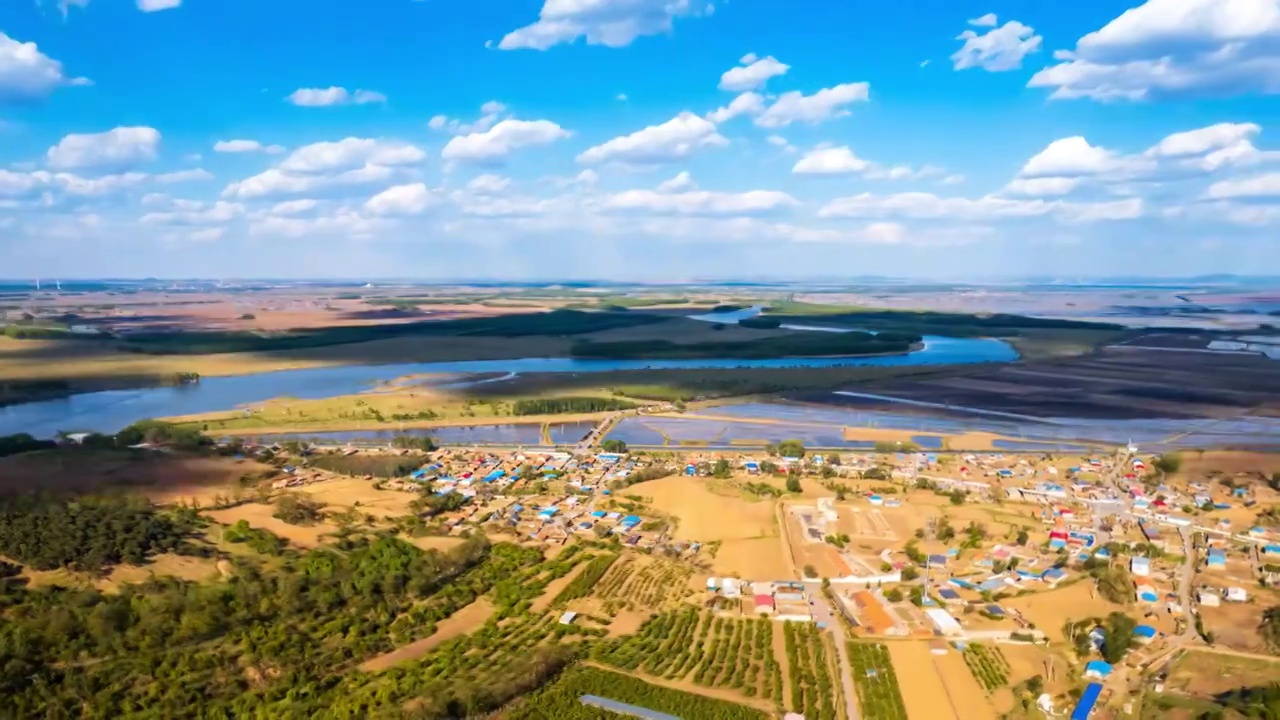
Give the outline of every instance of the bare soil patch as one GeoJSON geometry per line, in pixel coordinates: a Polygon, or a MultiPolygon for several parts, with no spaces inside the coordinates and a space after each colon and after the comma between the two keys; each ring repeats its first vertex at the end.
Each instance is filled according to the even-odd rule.
{"type": "Polygon", "coordinates": [[[886,642],[909,718],[928,718],[932,720],[942,720],[958,718],[947,688],[937,670],[929,646],[926,642],[912,641],[886,642]]]}
{"type": "Polygon", "coordinates": [[[933,656],[938,671],[961,720],[994,720],[998,715],[987,694],[979,684],[968,667],[960,651],[950,647],[945,655],[933,656]]]}
{"type": "Polygon", "coordinates": [[[380,490],[374,487],[372,481],[350,478],[335,478],[304,486],[303,491],[317,501],[325,503],[329,510],[353,508],[363,514],[369,514],[378,517],[396,517],[410,514],[410,504],[416,496],[412,493],[392,490],[380,490]]]}
{"type": "Polygon", "coordinates": [[[588,563],[581,563],[564,576],[553,581],[548,584],[543,594],[534,601],[531,608],[534,613],[540,613],[545,611],[564,588],[568,586],[586,567],[588,563]]]}
{"type": "Polygon", "coordinates": [[[1171,667],[1166,685],[1167,690],[1202,697],[1215,695],[1242,687],[1261,686],[1273,683],[1280,674],[1280,656],[1272,661],[1261,658],[1244,657],[1205,650],[1188,650],[1171,667]]]}
{"type": "Polygon", "coordinates": [[[1062,628],[1066,620],[1077,620],[1089,617],[1105,617],[1115,611],[1128,611],[1126,607],[1114,604],[1095,594],[1093,584],[1087,580],[1060,589],[1006,600],[1001,603],[1005,608],[1017,610],[1053,641],[1063,641],[1062,628]]]}
{"type": "Polygon", "coordinates": [[[475,630],[482,626],[492,614],[493,607],[489,599],[481,597],[439,623],[435,631],[432,635],[380,656],[370,659],[358,667],[362,670],[375,672],[387,669],[395,665],[420,658],[434,648],[447,641],[475,630]]]}
{"type": "Polygon", "coordinates": [[[208,580],[220,576],[217,563],[214,559],[162,554],[154,557],[149,564],[140,566],[130,565],[121,565],[114,567],[108,575],[94,583],[99,589],[108,592],[117,590],[124,584],[144,582],[152,577],[168,576],[196,582],[208,580]]]}

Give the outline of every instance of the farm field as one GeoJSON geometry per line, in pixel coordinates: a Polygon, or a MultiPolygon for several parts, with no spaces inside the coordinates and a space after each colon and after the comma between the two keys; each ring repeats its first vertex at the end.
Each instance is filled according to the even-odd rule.
{"type": "Polygon", "coordinates": [[[720,690],[758,707],[770,708],[783,703],[781,667],[772,650],[776,623],[767,619],[738,619],[722,617],[690,607],[683,610],[656,615],[644,624],[636,634],[596,648],[592,653],[593,660],[631,672],[642,672],[648,677],[720,690]]]}
{"type": "Polygon", "coordinates": [[[674,476],[631,486],[627,493],[645,497],[656,511],[675,520],[676,526],[673,535],[676,539],[720,544],[713,557],[706,552],[713,574],[776,579],[788,578],[792,574],[779,537],[773,501],[743,499],[739,494],[723,495],[712,492],[704,479],[674,476]]]}
{"type": "Polygon", "coordinates": [[[772,716],[765,711],[648,682],[622,674],[592,667],[581,667],[569,671],[555,683],[531,695],[498,714],[499,720],[594,720],[618,716],[583,704],[579,699],[585,694],[672,715],[677,712],[682,720],[768,720],[772,716]]]}
{"type": "Polygon", "coordinates": [[[887,647],[880,643],[850,642],[847,647],[860,710],[867,717],[882,718],[886,720],[909,720],[896,673],[887,647]]]}
{"type": "Polygon", "coordinates": [[[1269,650],[1258,630],[1263,614],[1267,608],[1280,605],[1280,592],[1254,586],[1248,589],[1252,602],[1242,603],[1223,602],[1220,607],[1201,607],[1201,614],[1205,629],[1214,634],[1215,643],[1227,648],[1245,652],[1266,654],[1269,650]]]}
{"type": "Polygon", "coordinates": [[[1252,657],[1244,657],[1203,649],[1186,650],[1169,668],[1165,689],[1167,693],[1184,694],[1202,697],[1215,695],[1242,687],[1262,686],[1275,681],[1280,670],[1280,657],[1270,660],[1252,657]]]}
{"type": "Polygon", "coordinates": [[[816,720],[836,720],[843,715],[845,704],[839,696],[839,686],[837,682],[835,652],[828,635],[811,623],[797,623],[787,622],[782,625],[787,655],[788,689],[787,708],[816,720]]]}
{"type": "Polygon", "coordinates": [[[687,564],[641,554],[627,553],[609,567],[607,571],[592,588],[592,599],[600,605],[605,613],[612,617],[621,612],[659,611],[674,605],[693,593],[692,585],[693,569],[687,564]]]}
{"type": "Polygon", "coordinates": [[[343,509],[355,509],[362,514],[367,514],[381,518],[403,516],[411,513],[410,504],[416,495],[408,492],[376,489],[371,481],[348,477],[336,477],[319,482],[309,484],[298,491],[314,500],[326,504],[328,510],[343,509]]]}
{"type": "Polygon", "coordinates": [[[296,547],[307,549],[316,547],[325,542],[324,536],[337,530],[336,526],[323,522],[312,525],[292,525],[272,516],[275,506],[259,503],[249,503],[228,509],[205,511],[205,515],[222,525],[233,525],[242,520],[246,521],[250,527],[267,530],[288,541],[296,547]]]}
{"type": "Polygon", "coordinates": [[[926,718],[941,720],[960,718],[958,703],[951,695],[935,665],[935,659],[927,642],[919,641],[898,641],[885,644],[893,664],[909,719],[926,718]]]}
{"type": "Polygon", "coordinates": [[[436,647],[459,636],[476,630],[487,621],[494,611],[492,603],[487,598],[480,598],[450,616],[436,625],[436,631],[428,637],[415,641],[388,653],[368,660],[359,666],[361,670],[372,672],[381,671],[402,663],[420,658],[436,647]]]}
{"type": "MultiPolygon", "coordinates": [[[[990,700],[991,691],[984,687],[974,674],[966,656],[953,647],[948,647],[945,655],[933,656],[937,670],[946,688],[948,697],[953,704],[958,718],[962,720],[994,720],[999,716],[990,700]]],[[[991,676],[986,676],[988,680],[992,680],[991,676]]]]}
{"type": "Polygon", "coordinates": [[[1062,627],[1067,620],[1077,620],[1088,617],[1105,617],[1115,611],[1126,611],[1125,607],[1110,602],[1095,593],[1093,584],[1089,582],[1079,582],[1063,588],[1006,600],[1001,603],[1004,608],[1017,610],[1030,622],[1046,634],[1049,639],[1056,642],[1063,641],[1062,627]]]}

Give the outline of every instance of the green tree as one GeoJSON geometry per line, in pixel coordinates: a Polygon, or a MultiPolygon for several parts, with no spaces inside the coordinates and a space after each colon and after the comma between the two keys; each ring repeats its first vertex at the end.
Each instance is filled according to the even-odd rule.
{"type": "Polygon", "coordinates": [[[787,458],[803,458],[806,453],[806,449],[802,441],[797,439],[788,439],[779,443],[777,447],[777,451],[780,456],[787,458]]]}
{"type": "Polygon", "coordinates": [[[1259,631],[1261,636],[1274,653],[1280,654],[1280,606],[1272,606],[1263,613],[1259,627],[1259,631]]]}
{"type": "Polygon", "coordinates": [[[1180,454],[1176,453],[1169,453],[1162,455],[1153,462],[1153,467],[1165,474],[1172,474],[1178,472],[1182,465],[1182,458],[1180,454]]]}
{"type": "Polygon", "coordinates": [[[786,491],[792,493],[801,493],[803,489],[799,479],[794,476],[788,476],[786,483],[786,491]]]}
{"type": "Polygon", "coordinates": [[[605,452],[612,453],[626,453],[628,449],[627,445],[624,441],[617,439],[606,439],[601,443],[601,447],[605,452]]]}

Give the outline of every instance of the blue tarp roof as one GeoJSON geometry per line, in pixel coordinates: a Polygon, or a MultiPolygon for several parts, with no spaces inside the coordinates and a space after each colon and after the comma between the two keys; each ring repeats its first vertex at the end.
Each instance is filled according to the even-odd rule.
{"type": "Polygon", "coordinates": [[[606,512],[602,510],[598,510],[591,513],[592,516],[597,518],[601,517],[605,517],[606,512]]]}
{"type": "Polygon", "coordinates": [[[1005,583],[1003,578],[996,577],[987,580],[979,584],[979,589],[991,591],[1005,587],[1005,583]]]}
{"type": "Polygon", "coordinates": [[[1087,720],[1090,714],[1093,710],[1100,696],[1102,689],[1102,685],[1098,683],[1091,683],[1086,688],[1078,703],[1070,716],[1071,720],[1087,720]]]}
{"type": "Polygon", "coordinates": [[[947,563],[947,558],[945,555],[935,554],[930,554],[928,557],[928,563],[931,565],[940,565],[945,566],[947,563]]]}
{"type": "Polygon", "coordinates": [[[958,587],[969,589],[974,588],[973,584],[965,580],[953,578],[949,580],[949,583],[958,587]]]}
{"type": "Polygon", "coordinates": [[[1103,675],[1104,677],[1108,675],[1112,672],[1112,666],[1108,663],[1102,660],[1094,660],[1086,663],[1086,672],[1092,671],[1103,675]]]}
{"type": "Polygon", "coordinates": [[[1041,573],[1041,577],[1045,579],[1058,579],[1066,576],[1066,572],[1059,568],[1049,568],[1041,573]]]}
{"type": "Polygon", "coordinates": [[[956,600],[960,598],[959,594],[955,591],[948,588],[941,588],[938,592],[941,597],[948,600],[956,600]]]}
{"type": "Polygon", "coordinates": [[[1157,632],[1154,627],[1147,625],[1137,625],[1134,630],[1134,635],[1139,637],[1152,638],[1156,636],[1157,632]]]}
{"type": "Polygon", "coordinates": [[[624,525],[633,525],[638,524],[643,520],[638,516],[634,515],[630,515],[623,518],[621,522],[624,525]]]}

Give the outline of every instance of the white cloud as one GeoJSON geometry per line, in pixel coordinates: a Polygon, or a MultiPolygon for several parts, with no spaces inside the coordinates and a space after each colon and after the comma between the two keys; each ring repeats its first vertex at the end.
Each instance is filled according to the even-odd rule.
{"type": "Polygon", "coordinates": [[[331,86],[327,88],[301,88],[295,91],[286,98],[292,104],[302,107],[320,107],[352,104],[357,105],[380,103],[385,103],[387,99],[385,95],[374,91],[360,89],[350,92],[344,87],[331,86]]]}
{"type": "Polygon", "coordinates": [[[457,119],[451,119],[444,115],[433,116],[428,123],[429,128],[435,130],[446,130],[452,134],[468,134],[485,132],[494,126],[508,108],[503,103],[496,101],[488,101],[481,106],[481,115],[477,120],[471,123],[464,123],[457,119]]]}
{"type": "Polygon", "coordinates": [[[144,12],[154,12],[178,8],[181,6],[182,0],[137,0],[137,8],[144,12]]]}
{"type": "Polygon", "coordinates": [[[938,176],[945,173],[941,168],[927,165],[917,170],[906,166],[884,166],[857,156],[848,146],[833,146],[822,144],[807,153],[792,167],[793,174],[810,175],[840,175],[859,174],[868,179],[879,180],[914,180],[938,176]]]}
{"type": "Polygon", "coordinates": [[[0,31],[0,99],[29,99],[44,97],[58,87],[65,85],[84,85],[90,82],[82,78],[72,79],[65,77],[61,63],[42,53],[34,42],[20,42],[0,31]]]}
{"type": "Polygon", "coordinates": [[[230,184],[223,192],[224,196],[245,199],[287,194],[298,194],[339,187],[389,181],[404,169],[420,163],[426,158],[426,153],[411,144],[399,142],[349,137],[340,141],[315,143],[295,150],[276,167],[241,181],[230,184]]]}
{"type": "Polygon", "coordinates": [[[193,242],[212,242],[221,239],[225,233],[225,228],[218,227],[195,230],[187,234],[187,239],[193,242]]]}
{"type": "Polygon", "coordinates": [[[797,201],[786,193],[774,191],[756,190],[740,193],[728,193],[704,191],[692,191],[677,193],[669,193],[646,190],[632,190],[606,196],[601,205],[608,210],[638,211],[659,214],[692,215],[740,215],[770,212],[798,205],[797,201]]]}
{"type": "Polygon", "coordinates": [[[716,124],[724,123],[740,115],[758,116],[765,111],[765,100],[762,96],[754,92],[745,92],[734,98],[729,104],[711,112],[707,115],[707,119],[716,124]]]}
{"type": "Polygon", "coordinates": [[[148,127],[118,127],[106,132],[93,134],[69,134],[47,152],[47,164],[54,169],[119,168],[154,160],[161,135],[156,129],[148,127]]]}
{"type": "Polygon", "coordinates": [[[1018,178],[1009,183],[1002,191],[1003,194],[1031,197],[1051,197],[1069,194],[1080,182],[1079,178],[1069,177],[1037,177],[1035,178],[1018,178]]]}
{"type": "Polygon", "coordinates": [[[998,25],[998,21],[997,16],[993,13],[988,13],[984,15],[968,21],[969,24],[978,27],[994,27],[998,25]]]}
{"type": "Polygon", "coordinates": [[[787,139],[778,135],[770,135],[765,139],[768,143],[785,151],[785,152],[792,153],[796,151],[795,147],[791,145],[787,139]]]}
{"type": "Polygon", "coordinates": [[[721,77],[719,84],[719,89],[736,92],[741,92],[762,88],[771,78],[784,75],[791,67],[771,57],[757,58],[754,54],[750,54],[741,59],[741,65],[725,72],[721,77]]]}
{"type": "Polygon", "coordinates": [[[595,164],[613,161],[641,165],[659,164],[676,161],[688,157],[700,148],[728,146],[728,140],[717,132],[715,124],[687,111],[660,125],[650,126],[629,135],[618,137],[586,150],[577,157],[578,163],[595,164]]]}
{"type": "Polygon", "coordinates": [[[329,214],[306,218],[271,216],[256,219],[250,223],[249,230],[251,236],[276,236],[292,238],[300,238],[321,235],[362,240],[371,238],[388,229],[387,221],[379,217],[364,214],[351,208],[342,207],[329,214]]]}
{"type": "Polygon", "coordinates": [[[656,188],[658,192],[667,193],[683,192],[695,189],[696,185],[688,171],[680,171],[675,177],[663,182],[656,188]]]}
{"type": "Polygon", "coordinates": [[[872,167],[872,163],[856,156],[848,146],[830,147],[820,147],[806,153],[793,167],[792,172],[796,174],[829,175],[850,174],[864,172],[872,167]]]}
{"type": "Polygon", "coordinates": [[[155,212],[144,215],[139,221],[144,224],[169,225],[197,225],[225,223],[243,216],[246,208],[238,203],[218,201],[211,204],[196,202],[189,202],[181,209],[169,212],[155,212]]]}
{"type": "Polygon", "coordinates": [[[766,110],[755,119],[756,124],[762,127],[771,128],[783,127],[795,122],[817,123],[834,118],[848,116],[847,106],[855,102],[863,102],[869,100],[869,84],[865,82],[843,84],[820,90],[813,95],[807,96],[798,91],[784,93],[766,110]]]}
{"type": "Polygon", "coordinates": [[[1052,88],[1054,99],[1137,100],[1167,96],[1217,96],[1249,93],[1280,94],[1280,4],[1275,0],[1151,0],[1128,10],[1098,30],[1079,39],[1075,50],[1054,53],[1060,62],[1039,72],[1029,80],[1028,87],[1052,88]]]}
{"type": "Polygon", "coordinates": [[[299,199],[297,200],[285,201],[276,204],[269,209],[270,214],[285,216],[296,215],[310,212],[318,207],[317,201],[313,199],[299,199]]]}
{"type": "Polygon", "coordinates": [[[1073,203],[1035,199],[1013,199],[989,195],[977,199],[961,198],[945,198],[922,192],[910,192],[884,196],[867,193],[834,200],[819,210],[818,216],[824,218],[857,217],[871,218],[898,217],[931,219],[987,220],[1001,218],[1032,218],[1052,215],[1066,222],[1086,222],[1140,218],[1144,210],[1143,200],[1135,198],[1111,202],[1089,203],[1073,203]]]}
{"type": "Polygon", "coordinates": [[[585,37],[587,43],[615,48],[627,46],[638,37],[668,33],[673,29],[673,18],[709,15],[715,10],[708,0],[556,0],[545,0],[538,21],[507,34],[497,45],[502,50],[527,49],[544,50],[585,37]]]}
{"type": "Polygon", "coordinates": [[[394,186],[375,195],[365,203],[364,210],[375,215],[413,215],[420,214],[439,202],[439,198],[423,183],[410,184],[394,186]]]}
{"type": "Polygon", "coordinates": [[[192,169],[160,174],[155,176],[156,182],[163,184],[170,184],[210,180],[214,178],[212,174],[201,168],[192,169]]]}
{"type": "Polygon", "coordinates": [[[1280,198],[1280,173],[1270,173],[1244,178],[1223,180],[1213,183],[1206,192],[1206,197],[1214,199],[1255,198],[1280,198]]]}
{"type": "Polygon", "coordinates": [[[510,179],[502,176],[491,174],[483,174],[474,178],[466,185],[466,189],[473,193],[485,195],[499,194],[507,189],[511,183],[510,179]]]}
{"type": "Polygon", "coordinates": [[[522,148],[544,145],[570,137],[570,133],[557,124],[548,120],[526,121],[508,119],[500,122],[487,130],[453,138],[442,150],[441,158],[452,161],[465,161],[486,164],[501,164],[514,152],[522,148]]]}
{"type": "Polygon", "coordinates": [[[1220,123],[1194,130],[1171,134],[1147,151],[1148,155],[1163,157],[1180,157],[1204,154],[1235,145],[1258,134],[1262,128],[1252,123],[1220,123]]]}
{"type": "MultiPolygon", "coordinates": [[[[1021,68],[1023,60],[1027,55],[1039,51],[1043,38],[1036,35],[1034,29],[1017,21],[1009,21],[1004,26],[993,29],[982,35],[967,29],[956,38],[965,42],[959,51],[951,56],[956,71],[977,67],[992,72],[1008,71],[1021,68]]],[[[994,14],[977,19],[995,22],[994,14]]],[[[970,21],[976,25],[981,24],[976,21],[970,21]]]]}
{"type": "Polygon", "coordinates": [[[215,152],[224,153],[252,153],[279,154],[284,152],[285,148],[279,145],[265,145],[255,140],[237,139],[226,141],[219,141],[214,144],[213,148],[215,152]]]}
{"type": "Polygon", "coordinates": [[[412,144],[363,138],[349,137],[339,141],[314,143],[297,149],[280,163],[279,169],[286,172],[313,174],[355,169],[365,165],[386,166],[402,166],[420,164],[426,157],[426,153],[412,144]]]}
{"type": "Polygon", "coordinates": [[[1026,178],[1049,177],[1074,177],[1107,174],[1135,170],[1146,164],[1135,158],[1126,158],[1115,152],[1104,148],[1092,146],[1084,137],[1074,136],[1053,141],[1042,151],[1028,160],[1019,174],[1026,178]]]}
{"type": "Polygon", "coordinates": [[[146,173],[130,172],[91,178],[85,178],[69,173],[58,173],[50,176],[46,173],[36,173],[41,177],[47,178],[55,185],[71,195],[84,196],[100,196],[112,194],[139,185],[150,177],[146,173]]]}

